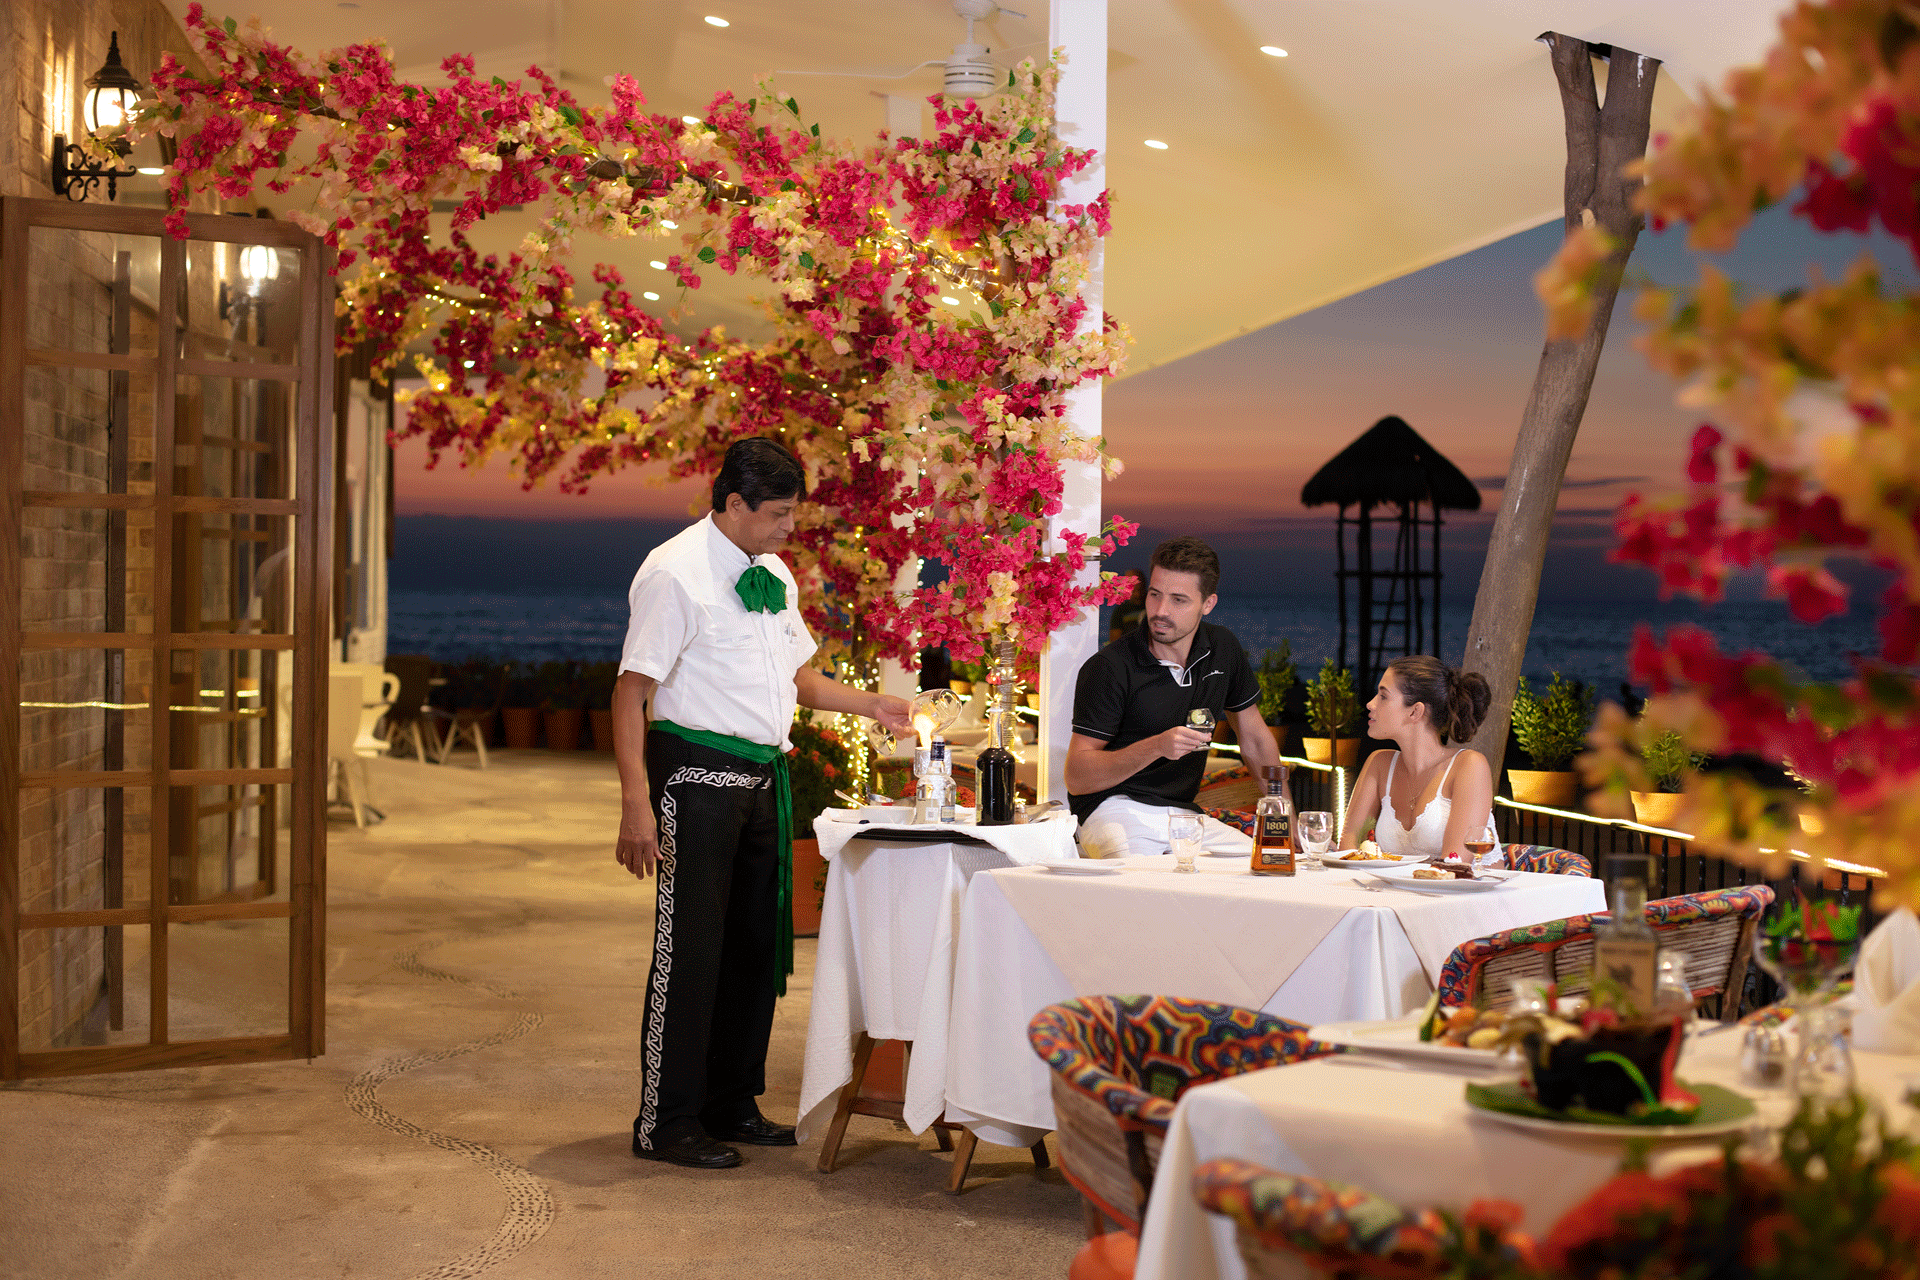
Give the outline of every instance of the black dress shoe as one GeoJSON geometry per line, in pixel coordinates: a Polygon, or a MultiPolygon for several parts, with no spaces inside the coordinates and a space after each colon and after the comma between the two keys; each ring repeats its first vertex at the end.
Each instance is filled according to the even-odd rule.
{"type": "Polygon", "coordinates": [[[778,1125],[757,1114],[722,1128],[708,1126],[708,1132],[715,1140],[759,1146],[797,1146],[795,1127],[778,1125]]]}
{"type": "Polygon", "coordinates": [[[701,1134],[689,1134],[656,1147],[643,1146],[636,1135],[633,1141],[633,1154],[638,1158],[661,1161],[688,1167],[714,1169],[735,1167],[743,1163],[743,1158],[738,1151],[701,1134]]]}

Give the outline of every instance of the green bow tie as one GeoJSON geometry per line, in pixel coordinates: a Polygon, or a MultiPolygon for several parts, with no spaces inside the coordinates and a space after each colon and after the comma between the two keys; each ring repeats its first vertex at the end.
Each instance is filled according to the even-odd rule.
{"type": "Polygon", "coordinates": [[[777,613],[785,609],[786,599],[785,587],[779,578],[763,565],[752,565],[736,581],[735,589],[749,612],[777,613]]]}

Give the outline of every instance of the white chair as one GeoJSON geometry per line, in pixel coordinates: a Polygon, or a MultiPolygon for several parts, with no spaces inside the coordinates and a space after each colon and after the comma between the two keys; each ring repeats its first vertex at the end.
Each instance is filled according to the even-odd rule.
{"type": "Polygon", "coordinates": [[[371,804],[369,775],[365,763],[366,757],[384,753],[387,744],[372,735],[398,687],[398,679],[371,664],[334,664],[330,672],[328,730],[329,784],[335,798],[342,798],[351,806],[357,825],[364,828],[369,810],[378,818],[382,816],[371,804]]]}

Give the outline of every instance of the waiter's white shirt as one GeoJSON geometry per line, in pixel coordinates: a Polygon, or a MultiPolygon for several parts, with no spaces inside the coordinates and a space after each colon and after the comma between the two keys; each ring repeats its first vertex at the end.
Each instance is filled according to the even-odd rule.
{"type": "Polygon", "coordinates": [[[657,681],[653,715],[690,728],[725,734],[786,751],[797,702],[794,674],[818,649],[799,612],[797,585],[788,567],[776,553],[750,558],[718,529],[710,514],[650,552],[629,588],[630,619],[619,670],[639,672],[657,681]],[[765,566],[786,586],[786,607],[778,613],[748,612],[734,587],[741,575],[755,563],[765,566]]]}

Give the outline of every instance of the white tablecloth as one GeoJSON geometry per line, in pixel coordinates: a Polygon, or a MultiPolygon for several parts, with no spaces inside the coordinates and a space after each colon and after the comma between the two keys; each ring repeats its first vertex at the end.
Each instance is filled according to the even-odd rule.
{"type": "Polygon", "coordinates": [[[891,842],[855,834],[863,829],[821,817],[814,825],[829,870],[817,949],[797,1129],[803,1142],[830,1120],[838,1092],[851,1078],[853,1053],[859,1034],[914,1042],[906,1084],[906,1119],[916,1133],[940,1116],[957,918],[968,881],[977,870],[1078,858],[1071,818],[1030,825],[967,829],[995,845],[891,842]]]}
{"type": "Polygon", "coordinates": [[[945,1068],[945,1113],[989,1141],[1025,1147],[1054,1127],[1048,1070],[1030,1049],[1025,1030],[1035,1012],[1052,1003],[1082,995],[1146,993],[1237,1003],[1309,1024],[1394,1017],[1423,1006],[1434,988],[1430,979],[1454,944],[1507,928],[1605,908],[1602,882],[1580,877],[1522,874],[1507,889],[1441,898],[1402,892],[1370,893],[1354,885],[1348,871],[1303,872],[1294,878],[1251,877],[1243,860],[1201,858],[1202,876],[1175,875],[1168,857],[1129,859],[1122,875],[1058,879],[1081,896],[1078,908],[1030,916],[1007,890],[1022,877],[1055,876],[1039,868],[994,871],[974,877],[960,920],[945,1068]],[[1203,905],[1229,896],[1272,906],[1271,933],[1323,924],[1318,941],[1290,971],[1277,975],[1261,953],[1259,913],[1209,913],[1203,905]],[[1219,920],[1231,915],[1234,935],[1224,939],[1219,920]]]}
{"type": "MultiPolygon", "coordinates": [[[[1140,1241],[1135,1280],[1238,1279],[1245,1276],[1230,1220],[1201,1210],[1190,1186],[1195,1168],[1210,1159],[1239,1158],[1282,1172],[1348,1182],[1404,1206],[1464,1209],[1477,1198],[1507,1199],[1523,1206],[1527,1231],[1541,1236],[1572,1206],[1618,1171],[1625,1144],[1621,1141],[1547,1137],[1474,1114],[1464,1101],[1464,1075],[1369,1066],[1356,1054],[1258,1072],[1194,1088],[1182,1098],[1161,1157],[1140,1241]]],[[[1920,1058],[1856,1052],[1858,1081],[1908,1133],[1917,1131],[1913,1110],[1899,1103],[1902,1078],[1920,1070],[1920,1058]]],[[[1682,1079],[1737,1087],[1741,1031],[1730,1030],[1689,1043],[1677,1070],[1682,1079]]],[[[1713,1141],[1656,1147],[1653,1173],[1718,1155],[1713,1141]]],[[[1763,1117],[1785,1118],[1784,1091],[1774,1091],[1775,1101],[1761,1103],[1763,1117]]]]}

